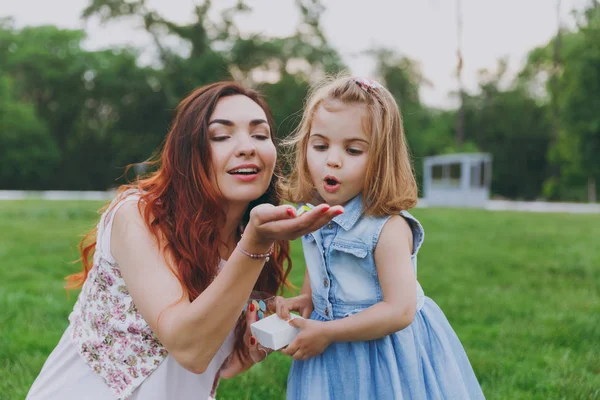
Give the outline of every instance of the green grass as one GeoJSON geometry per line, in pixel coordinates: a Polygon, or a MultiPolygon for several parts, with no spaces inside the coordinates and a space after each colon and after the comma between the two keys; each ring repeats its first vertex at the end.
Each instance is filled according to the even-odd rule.
{"type": "MultiPolygon", "coordinates": [[[[426,227],[426,239],[419,257],[419,279],[427,295],[433,298],[444,311],[465,347],[488,399],[600,399],[600,251],[600,215],[570,215],[491,212],[472,210],[416,209],[414,213],[426,227]]],[[[67,317],[75,300],[75,294],[68,298],[62,288],[64,276],[77,270],[80,266],[69,263],[76,258],[78,237],[94,225],[101,203],[57,201],[0,201],[0,398],[22,399],[67,325],[67,317]]],[[[277,353],[245,374],[220,384],[219,399],[283,399],[289,360],[277,353]]],[[[299,246],[296,242],[293,247],[295,264],[291,280],[300,287],[304,266],[299,246]]]]}

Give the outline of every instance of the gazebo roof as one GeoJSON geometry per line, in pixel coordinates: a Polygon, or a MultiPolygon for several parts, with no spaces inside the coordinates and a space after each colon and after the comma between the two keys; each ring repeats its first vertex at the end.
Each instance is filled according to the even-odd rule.
{"type": "Polygon", "coordinates": [[[491,161],[493,156],[489,153],[456,153],[454,154],[446,154],[433,156],[429,156],[424,158],[424,163],[429,165],[434,164],[442,164],[459,163],[465,161],[491,161]]]}

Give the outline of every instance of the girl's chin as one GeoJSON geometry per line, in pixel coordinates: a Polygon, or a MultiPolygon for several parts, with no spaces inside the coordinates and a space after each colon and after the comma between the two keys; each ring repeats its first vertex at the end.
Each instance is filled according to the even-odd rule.
{"type": "Polygon", "coordinates": [[[319,196],[319,200],[321,200],[317,203],[325,203],[331,206],[339,205],[343,205],[349,201],[344,199],[343,199],[338,196],[324,195],[326,196],[320,195],[319,196]]]}

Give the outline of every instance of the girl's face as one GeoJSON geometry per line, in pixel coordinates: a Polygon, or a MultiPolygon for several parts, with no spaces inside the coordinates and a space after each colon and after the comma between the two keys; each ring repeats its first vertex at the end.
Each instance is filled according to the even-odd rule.
{"type": "Polygon", "coordinates": [[[208,136],[212,154],[212,170],[211,178],[213,185],[219,189],[227,202],[232,203],[247,203],[258,198],[266,192],[273,174],[277,155],[265,113],[259,105],[249,98],[243,95],[232,95],[219,100],[209,120],[208,136]]]}
{"type": "Polygon", "coordinates": [[[363,191],[369,155],[370,140],[363,126],[363,121],[366,116],[366,108],[361,105],[347,105],[337,102],[332,102],[329,110],[321,105],[314,114],[310,130],[307,152],[307,164],[312,181],[319,194],[328,205],[343,205],[363,191]]]}

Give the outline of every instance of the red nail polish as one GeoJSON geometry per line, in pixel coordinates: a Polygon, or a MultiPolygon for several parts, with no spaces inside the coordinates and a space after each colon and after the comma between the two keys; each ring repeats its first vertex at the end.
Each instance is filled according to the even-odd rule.
{"type": "Polygon", "coordinates": [[[330,208],[328,205],[327,207],[323,208],[321,212],[324,213],[326,213],[330,208]]]}
{"type": "Polygon", "coordinates": [[[256,339],[253,337],[250,338],[250,343],[251,345],[255,345],[256,343],[256,339]]]}
{"type": "Polygon", "coordinates": [[[340,215],[344,213],[344,212],[343,210],[339,210],[335,212],[335,215],[340,215]]]}
{"type": "Polygon", "coordinates": [[[295,217],[295,213],[293,209],[289,208],[286,211],[288,215],[292,216],[290,217],[295,217]]]}
{"type": "Polygon", "coordinates": [[[249,307],[250,311],[250,312],[254,312],[255,308],[254,304],[252,302],[249,307]]]}

